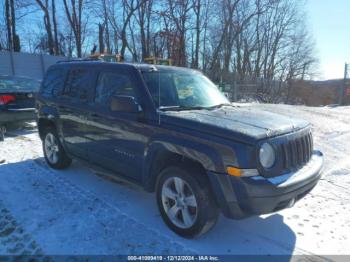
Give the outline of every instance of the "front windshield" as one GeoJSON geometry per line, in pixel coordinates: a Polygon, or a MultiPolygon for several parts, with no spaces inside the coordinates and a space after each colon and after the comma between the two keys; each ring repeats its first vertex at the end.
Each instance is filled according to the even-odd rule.
{"type": "Polygon", "coordinates": [[[158,108],[166,108],[175,107],[184,108],[213,107],[224,104],[229,104],[228,100],[210,80],[203,75],[199,73],[171,71],[164,72],[156,71],[149,72],[143,72],[144,79],[155,103],[158,108]]]}

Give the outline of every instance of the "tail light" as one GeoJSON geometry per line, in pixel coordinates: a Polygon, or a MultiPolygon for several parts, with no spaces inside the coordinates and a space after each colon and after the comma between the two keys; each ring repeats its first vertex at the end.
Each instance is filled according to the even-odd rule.
{"type": "Polygon", "coordinates": [[[11,102],[16,100],[15,96],[11,95],[0,95],[0,105],[5,105],[11,102]]]}

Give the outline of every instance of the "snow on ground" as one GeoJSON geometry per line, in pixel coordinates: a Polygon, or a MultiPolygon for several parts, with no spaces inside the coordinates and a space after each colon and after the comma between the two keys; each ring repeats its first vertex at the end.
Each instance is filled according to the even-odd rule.
{"type": "Polygon", "coordinates": [[[312,123],[315,146],[325,154],[325,167],[323,177],[315,189],[292,208],[268,215],[237,221],[227,219],[221,216],[215,228],[205,235],[193,240],[182,239],[170,231],[163,222],[157,209],[154,195],[144,192],[135,186],[110,180],[76,160],[68,170],[56,171],[48,168],[43,158],[40,139],[34,126],[29,127],[24,130],[11,130],[4,142],[0,143],[0,160],[6,160],[0,167],[0,254],[39,254],[43,255],[64,254],[112,254],[281,254],[285,255],[298,254],[309,254],[318,256],[336,254],[350,254],[350,107],[320,108],[279,105],[256,105],[261,109],[306,119],[312,123]]]}

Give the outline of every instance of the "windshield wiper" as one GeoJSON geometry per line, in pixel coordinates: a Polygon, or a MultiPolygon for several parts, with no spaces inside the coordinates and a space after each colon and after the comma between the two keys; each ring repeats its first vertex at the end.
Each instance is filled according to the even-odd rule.
{"type": "Polygon", "coordinates": [[[210,109],[210,107],[196,106],[163,106],[159,107],[159,110],[164,111],[177,111],[194,110],[205,110],[210,109]]]}
{"type": "Polygon", "coordinates": [[[220,108],[224,106],[232,106],[232,104],[228,103],[223,103],[221,104],[215,105],[207,108],[210,109],[215,109],[220,108]]]}
{"type": "Polygon", "coordinates": [[[210,110],[220,108],[224,106],[232,106],[231,104],[227,103],[223,103],[216,105],[207,107],[201,106],[163,106],[159,107],[159,110],[164,111],[177,111],[194,110],[210,110]]]}

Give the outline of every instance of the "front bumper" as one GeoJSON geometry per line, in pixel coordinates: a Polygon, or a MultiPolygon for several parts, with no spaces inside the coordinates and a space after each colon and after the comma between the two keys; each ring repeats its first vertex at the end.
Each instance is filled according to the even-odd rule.
{"type": "Polygon", "coordinates": [[[210,172],[209,176],[217,202],[221,208],[225,216],[238,219],[250,216],[271,213],[291,206],[297,201],[303,197],[312,190],[317,183],[321,176],[321,172],[323,165],[323,157],[322,153],[318,151],[314,151],[310,161],[304,166],[294,172],[271,178],[265,178],[261,176],[242,178],[230,176],[226,174],[219,174],[210,172]]]}
{"type": "Polygon", "coordinates": [[[27,121],[34,120],[35,118],[35,109],[33,108],[28,108],[24,109],[16,109],[4,110],[0,110],[0,125],[2,124],[17,122],[27,121]]]}

